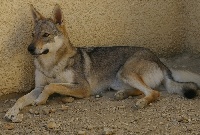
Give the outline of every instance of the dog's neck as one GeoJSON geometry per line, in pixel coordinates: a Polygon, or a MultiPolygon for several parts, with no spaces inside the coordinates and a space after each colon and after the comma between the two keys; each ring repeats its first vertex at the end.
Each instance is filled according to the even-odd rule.
{"type": "Polygon", "coordinates": [[[73,60],[71,59],[76,53],[76,48],[75,48],[71,45],[70,41],[66,39],[66,41],[64,41],[62,46],[57,50],[59,51],[54,52],[50,52],[47,54],[46,54],[40,56],[35,59],[35,64],[36,68],[48,77],[53,77],[56,71],[57,72],[59,70],[65,70],[62,68],[65,68],[71,66],[73,64],[73,60]]]}

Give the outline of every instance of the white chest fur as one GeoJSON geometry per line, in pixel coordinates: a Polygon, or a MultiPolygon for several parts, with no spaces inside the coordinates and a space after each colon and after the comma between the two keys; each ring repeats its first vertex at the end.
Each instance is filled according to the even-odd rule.
{"type": "Polygon", "coordinates": [[[74,75],[75,76],[73,71],[71,70],[66,70],[64,71],[59,73],[59,72],[52,78],[53,77],[48,77],[44,74],[43,73],[43,77],[46,81],[46,85],[52,83],[73,83],[74,81],[74,77],[75,79],[74,75]]]}
{"type": "Polygon", "coordinates": [[[44,78],[47,78],[44,80],[47,80],[47,83],[71,83],[73,82],[75,77],[74,77],[75,75],[73,70],[71,69],[64,69],[63,71],[63,67],[67,66],[65,64],[67,63],[67,59],[63,59],[63,61],[59,62],[57,65],[52,68],[49,68],[51,69],[41,67],[41,65],[37,62],[39,61],[35,60],[35,64],[37,69],[41,72],[42,75],[43,73],[44,78]]]}

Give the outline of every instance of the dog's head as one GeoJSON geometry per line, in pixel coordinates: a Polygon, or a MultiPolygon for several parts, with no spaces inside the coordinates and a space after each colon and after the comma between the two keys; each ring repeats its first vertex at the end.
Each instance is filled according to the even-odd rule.
{"type": "Polygon", "coordinates": [[[61,10],[59,6],[60,5],[56,5],[54,9],[54,11],[53,18],[46,18],[42,16],[39,12],[35,10],[35,9],[31,4],[31,9],[34,20],[34,24],[33,37],[32,43],[28,46],[28,51],[33,55],[40,55],[49,53],[53,53],[57,51],[63,44],[64,40],[65,30],[63,22],[63,18],[61,10]]]}

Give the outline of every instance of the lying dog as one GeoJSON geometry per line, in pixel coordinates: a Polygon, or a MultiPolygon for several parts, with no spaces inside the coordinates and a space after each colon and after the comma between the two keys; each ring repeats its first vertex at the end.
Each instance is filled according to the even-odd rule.
{"type": "Polygon", "coordinates": [[[63,16],[60,7],[56,4],[54,11],[53,19],[44,17],[31,6],[31,9],[35,24],[33,34],[33,42],[29,45],[28,50],[35,58],[35,89],[29,93],[17,100],[14,106],[6,113],[5,118],[15,121],[21,109],[26,106],[32,104],[45,104],[49,96],[54,93],[80,98],[84,98],[107,89],[111,88],[118,91],[115,95],[116,100],[123,99],[129,96],[144,94],[144,97],[135,102],[137,107],[142,108],[159,98],[159,92],[154,89],[162,83],[168,92],[179,94],[187,98],[194,98],[197,94],[198,84],[195,83],[195,79],[200,77],[193,73],[181,71],[173,71],[168,68],[148,49],[140,47],[119,46],[113,47],[105,47],[83,48],[75,47],[71,44],[63,22],[63,16]],[[191,82],[193,78],[194,82],[191,82]]]}

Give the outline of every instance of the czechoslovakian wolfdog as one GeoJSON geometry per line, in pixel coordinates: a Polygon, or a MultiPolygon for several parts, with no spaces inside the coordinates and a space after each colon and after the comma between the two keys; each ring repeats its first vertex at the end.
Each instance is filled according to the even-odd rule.
{"type": "Polygon", "coordinates": [[[35,58],[34,63],[36,68],[35,73],[35,89],[24,96],[18,99],[14,106],[6,113],[5,118],[15,121],[21,109],[26,106],[32,104],[38,105],[41,104],[45,104],[48,98],[51,94],[56,93],[63,95],[72,96],[78,98],[84,98],[107,89],[110,88],[116,90],[115,98],[118,100],[137,95],[144,94],[144,97],[140,99],[136,102],[136,107],[142,108],[159,98],[159,92],[155,90],[160,84],[163,84],[166,90],[171,93],[176,93],[190,99],[195,97],[197,94],[197,90],[199,87],[198,80],[200,77],[196,74],[186,71],[179,71],[171,70],[162,63],[157,56],[148,49],[140,47],[121,46],[111,47],[102,47],[84,48],[74,47],[70,42],[63,20],[63,15],[59,5],[56,5],[54,11],[53,18],[44,18],[31,4],[31,9],[34,20],[33,42],[28,46],[28,50],[35,58]]]}

